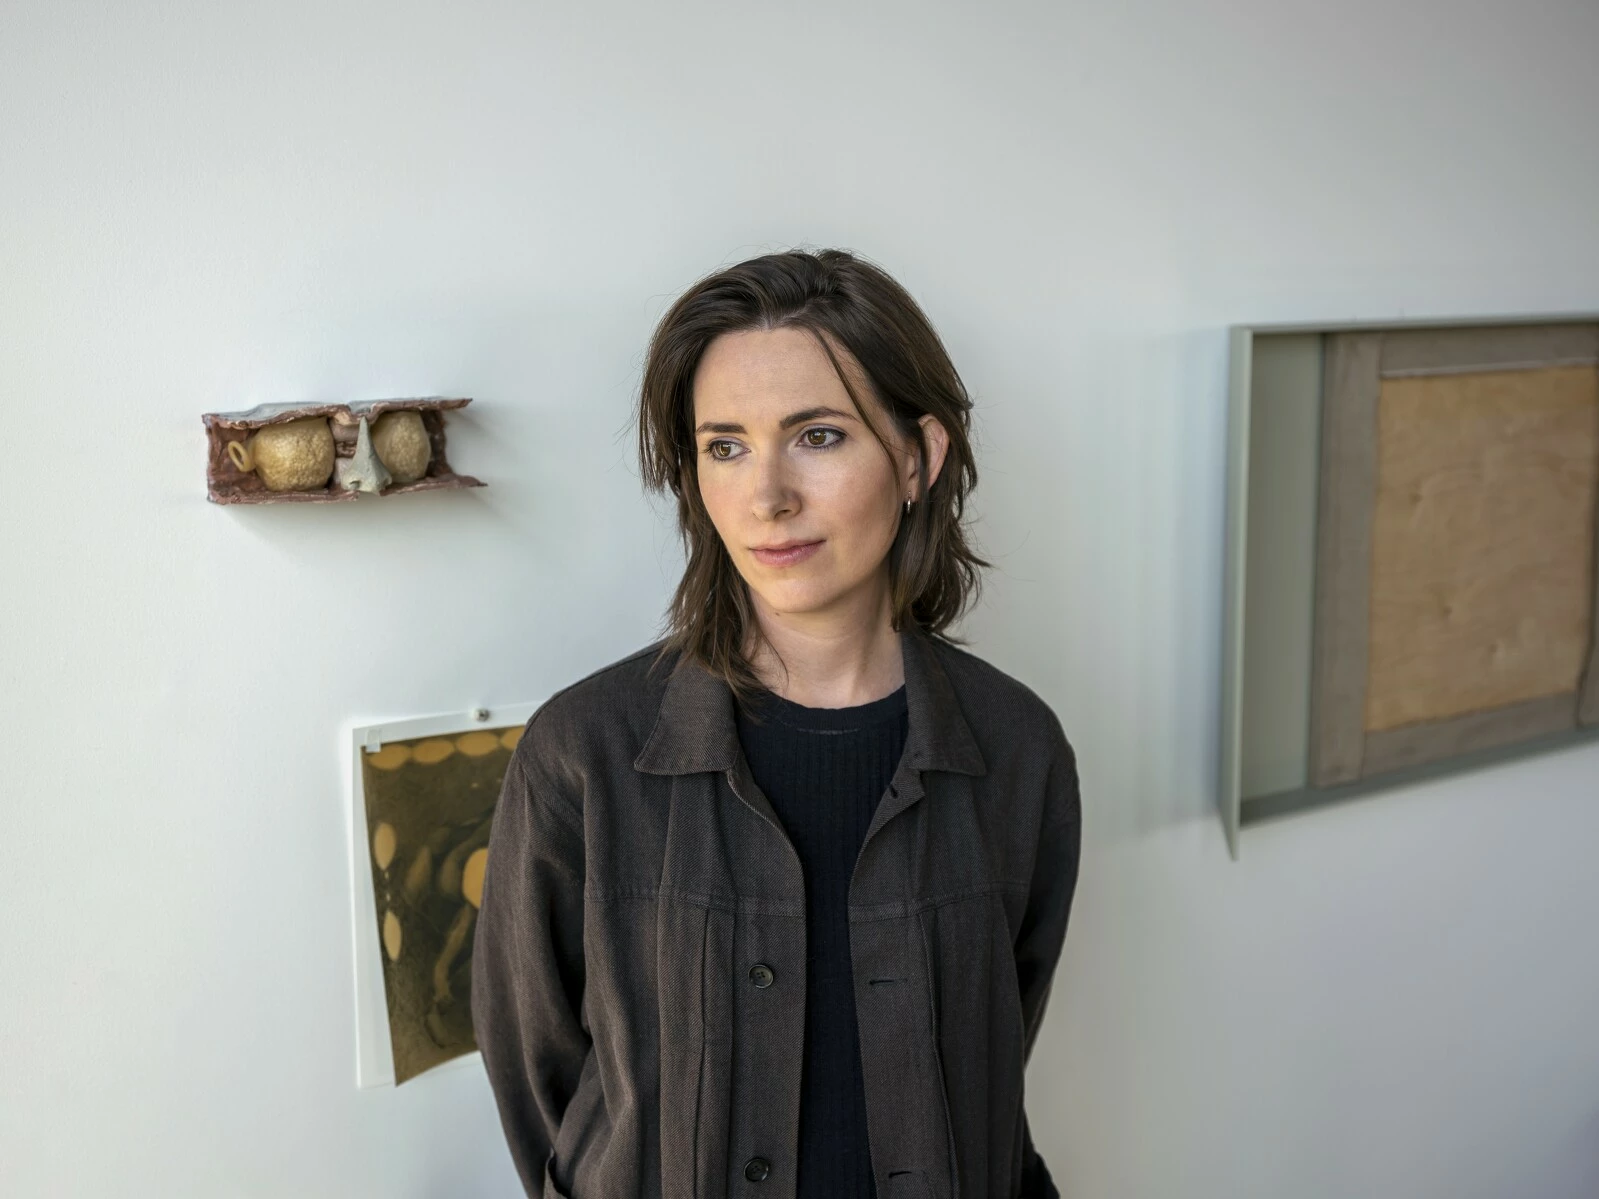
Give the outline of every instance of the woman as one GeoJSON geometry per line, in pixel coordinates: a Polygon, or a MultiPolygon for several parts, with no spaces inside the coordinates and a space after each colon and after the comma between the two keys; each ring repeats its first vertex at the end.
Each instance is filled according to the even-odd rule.
{"type": "Polygon", "coordinates": [[[1046,1005],[1077,878],[1081,810],[1075,756],[1053,712],[1027,687],[962,649],[944,631],[973,599],[983,561],[968,548],[960,518],[976,474],[968,439],[970,400],[938,337],[912,298],[881,270],[843,251],[767,254],[697,283],[665,315],[651,342],[641,395],[638,442],[647,483],[674,492],[688,560],[663,639],[562,689],[531,718],[509,765],[494,822],[473,964],[472,1008],[476,1034],[514,1160],[529,1195],[554,1198],[1004,1199],[1057,1194],[1023,1113],[1023,1075],[1046,1005]]]}

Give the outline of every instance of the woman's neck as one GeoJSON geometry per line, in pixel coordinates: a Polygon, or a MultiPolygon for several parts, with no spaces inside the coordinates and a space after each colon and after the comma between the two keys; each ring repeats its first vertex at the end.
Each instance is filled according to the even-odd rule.
{"type": "Polygon", "coordinates": [[[904,667],[899,633],[892,628],[886,604],[872,621],[838,619],[799,621],[761,619],[761,629],[767,639],[746,651],[758,679],[776,695],[807,707],[836,708],[856,706],[884,698],[904,684],[904,667]]]}

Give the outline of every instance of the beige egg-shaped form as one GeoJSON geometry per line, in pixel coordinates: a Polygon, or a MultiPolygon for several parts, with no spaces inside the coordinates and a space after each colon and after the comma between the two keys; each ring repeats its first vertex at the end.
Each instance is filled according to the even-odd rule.
{"type": "Polygon", "coordinates": [[[416,743],[413,748],[413,760],[424,765],[432,765],[444,761],[456,752],[453,741],[445,738],[431,738],[416,743]]]}
{"type": "Polygon", "coordinates": [[[325,417],[311,417],[261,427],[245,442],[229,442],[227,453],[241,471],[254,471],[269,491],[311,490],[324,486],[333,472],[335,454],[331,429],[325,417]]]}
{"type": "Polygon", "coordinates": [[[395,855],[397,848],[397,834],[395,828],[388,821],[382,821],[376,827],[373,834],[373,851],[374,859],[380,870],[387,870],[395,855]]]}
{"type": "Polygon", "coordinates": [[[424,476],[432,457],[432,445],[420,413],[414,409],[386,411],[371,426],[372,443],[379,458],[398,484],[414,482],[424,476]]]}
{"type": "Polygon", "coordinates": [[[399,961],[402,945],[402,928],[399,920],[393,911],[385,911],[382,927],[382,937],[385,949],[391,961],[399,961]]]}
{"type": "Polygon", "coordinates": [[[484,846],[474,851],[468,858],[463,869],[462,892],[465,899],[475,908],[481,909],[483,885],[488,857],[488,849],[484,846]]]}
{"type": "Polygon", "coordinates": [[[365,756],[366,762],[375,768],[390,771],[397,769],[411,759],[412,754],[409,747],[401,743],[388,743],[378,750],[365,756]]]}
{"type": "Polygon", "coordinates": [[[482,757],[501,748],[499,736],[492,732],[480,730],[463,734],[457,738],[455,744],[458,751],[469,757],[482,757]]]}

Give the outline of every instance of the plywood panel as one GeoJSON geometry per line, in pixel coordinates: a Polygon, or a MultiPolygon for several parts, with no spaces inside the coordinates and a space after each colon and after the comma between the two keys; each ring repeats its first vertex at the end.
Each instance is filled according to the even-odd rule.
{"type": "Polygon", "coordinates": [[[1599,486],[1599,371],[1591,365],[1383,379],[1378,404],[1377,492],[1373,515],[1365,729],[1377,732],[1564,693],[1574,696],[1588,657],[1595,602],[1595,512],[1599,486]]]}

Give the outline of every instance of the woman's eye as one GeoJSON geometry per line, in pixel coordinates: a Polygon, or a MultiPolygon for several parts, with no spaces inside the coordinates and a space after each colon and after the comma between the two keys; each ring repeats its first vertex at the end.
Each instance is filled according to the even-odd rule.
{"type": "MultiPolygon", "coordinates": [[[[845,434],[840,430],[822,427],[806,429],[801,435],[801,441],[807,448],[818,449],[830,449],[841,443],[845,438],[845,434]]],[[[720,461],[728,461],[737,456],[737,446],[734,442],[718,439],[707,443],[704,452],[713,459],[720,461]]]]}
{"type": "Polygon", "coordinates": [[[840,430],[825,428],[815,428],[806,430],[802,436],[805,440],[807,445],[812,448],[830,448],[843,440],[844,435],[840,430]],[[825,437],[831,436],[837,439],[833,441],[819,442],[810,439],[818,435],[825,437]]]}

